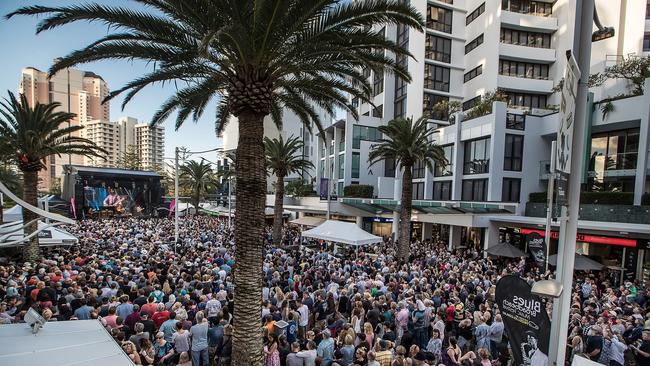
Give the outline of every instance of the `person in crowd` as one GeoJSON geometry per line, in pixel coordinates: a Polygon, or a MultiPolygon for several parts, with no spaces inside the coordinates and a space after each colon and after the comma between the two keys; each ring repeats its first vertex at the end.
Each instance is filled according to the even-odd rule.
{"type": "Polygon", "coordinates": [[[191,348],[192,362],[193,366],[209,366],[208,336],[209,323],[204,314],[203,311],[198,311],[195,315],[196,324],[192,325],[189,331],[191,338],[191,348]]]}

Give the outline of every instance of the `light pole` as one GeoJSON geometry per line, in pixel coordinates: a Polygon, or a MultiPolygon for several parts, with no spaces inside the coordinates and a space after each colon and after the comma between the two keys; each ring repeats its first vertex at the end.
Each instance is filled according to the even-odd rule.
{"type": "Polygon", "coordinates": [[[231,206],[231,182],[232,178],[230,175],[228,178],[228,228],[230,231],[231,227],[231,213],[232,215],[231,206]]]}
{"type": "Polygon", "coordinates": [[[546,249],[546,259],[545,272],[547,272],[549,267],[549,262],[548,260],[550,248],[551,236],[552,214],[554,189],[555,169],[556,149],[556,141],[552,141],[551,148],[551,156],[549,174],[548,181],[547,196],[547,212],[545,233],[546,249]]]}
{"type": "MultiPolygon", "coordinates": [[[[610,27],[603,27],[598,20],[595,8],[594,0],[575,0],[576,10],[573,49],[573,54],[577,56],[576,61],[580,76],[575,96],[575,112],[573,118],[573,130],[571,144],[570,167],[567,185],[567,200],[561,211],[561,222],[559,239],[558,258],[556,271],[558,283],[560,291],[559,296],[554,302],[551,329],[549,353],[549,359],[552,365],[564,365],[568,330],[568,324],[573,282],[573,276],[575,257],[581,183],[583,167],[585,158],[585,125],[587,104],[588,82],[590,72],[591,50],[591,43],[614,36],[614,29],[610,27]],[[597,32],[592,32],[594,22],[598,28],[597,32]]],[[[566,85],[570,80],[565,80],[566,85]]]]}
{"type": "Polygon", "coordinates": [[[179,207],[178,209],[179,203],[179,149],[177,146],[175,149],[175,183],[174,181],[175,187],[174,214],[175,241],[174,242],[174,251],[176,251],[176,247],[178,242],[179,236],[179,222],[178,224],[179,216],[179,207]]]}

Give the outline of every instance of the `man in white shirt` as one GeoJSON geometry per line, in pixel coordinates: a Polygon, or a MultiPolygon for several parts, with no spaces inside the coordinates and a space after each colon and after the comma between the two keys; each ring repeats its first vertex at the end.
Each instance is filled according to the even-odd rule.
{"type": "Polygon", "coordinates": [[[206,309],[208,317],[209,320],[213,320],[212,319],[217,317],[221,309],[221,305],[220,301],[215,298],[213,298],[206,302],[206,309]]]}
{"type": "Polygon", "coordinates": [[[299,337],[304,337],[309,321],[309,310],[306,304],[302,303],[300,307],[297,309],[299,314],[300,314],[299,323],[299,337]]]}

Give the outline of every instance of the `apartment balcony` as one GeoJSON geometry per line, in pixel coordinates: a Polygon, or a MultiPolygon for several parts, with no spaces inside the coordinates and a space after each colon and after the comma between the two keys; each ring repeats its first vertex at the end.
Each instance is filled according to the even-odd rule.
{"type": "Polygon", "coordinates": [[[522,91],[538,93],[551,93],[553,86],[553,81],[549,80],[529,78],[518,77],[502,75],[498,75],[498,87],[501,89],[522,91]]]}
{"type": "Polygon", "coordinates": [[[513,12],[505,10],[502,10],[501,15],[501,24],[514,28],[540,32],[549,33],[555,32],[558,28],[558,22],[557,18],[550,16],[543,16],[528,14],[513,12]]]}
{"type": "Polygon", "coordinates": [[[552,48],[540,48],[514,44],[499,43],[499,52],[500,56],[513,60],[533,60],[539,63],[552,63],[556,61],[556,50],[552,48]]]}
{"type": "MultiPolygon", "coordinates": [[[[580,204],[579,213],[579,219],[589,221],[617,222],[621,223],[644,224],[650,224],[650,206],[637,206],[630,204],[580,204]]],[[[536,217],[546,217],[546,213],[547,203],[526,202],[525,216],[536,217]]]]}

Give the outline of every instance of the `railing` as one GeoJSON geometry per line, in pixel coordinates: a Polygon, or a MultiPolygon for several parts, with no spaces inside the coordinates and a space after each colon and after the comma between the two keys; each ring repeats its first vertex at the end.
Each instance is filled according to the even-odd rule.
{"type": "MultiPolygon", "coordinates": [[[[650,206],[620,205],[596,204],[581,204],[579,211],[579,219],[589,221],[615,222],[641,224],[650,224],[650,206]]],[[[546,217],[546,203],[533,203],[529,202],[526,204],[525,215],[532,217],[546,217]]]]}

